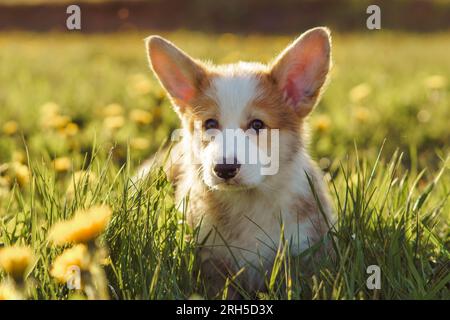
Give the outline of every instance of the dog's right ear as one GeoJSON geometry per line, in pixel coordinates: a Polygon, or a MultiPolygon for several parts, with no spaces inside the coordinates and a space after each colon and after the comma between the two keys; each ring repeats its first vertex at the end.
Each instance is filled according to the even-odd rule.
{"type": "Polygon", "coordinates": [[[159,80],[174,101],[176,105],[182,112],[199,93],[206,80],[207,76],[206,69],[200,64],[170,42],[158,36],[149,36],[146,40],[150,65],[159,80]]]}

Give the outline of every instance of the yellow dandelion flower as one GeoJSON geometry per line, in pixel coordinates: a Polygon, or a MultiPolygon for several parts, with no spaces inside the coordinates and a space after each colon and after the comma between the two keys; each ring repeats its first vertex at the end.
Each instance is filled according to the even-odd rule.
{"type": "Polygon", "coordinates": [[[104,119],[104,126],[109,129],[116,130],[114,129],[119,129],[124,126],[125,122],[125,120],[123,116],[112,116],[104,119]]]}
{"type": "Polygon", "coordinates": [[[134,85],[134,92],[138,94],[143,95],[150,93],[152,88],[150,81],[146,80],[141,80],[143,81],[136,82],[134,85]]]}
{"type": "Polygon", "coordinates": [[[313,124],[313,125],[315,129],[316,130],[320,132],[325,132],[329,130],[331,126],[331,121],[329,117],[325,115],[321,115],[317,117],[313,124]]]}
{"type": "Polygon", "coordinates": [[[424,85],[428,88],[438,90],[436,89],[441,89],[445,88],[447,84],[447,80],[444,76],[440,75],[434,75],[427,77],[424,81],[424,85]]]}
{"type": "Polygon", "coordinates": [[[123,114],[123,108],[120,104],[114,103],[113,103],[104,107],[102,111],[103,116],[108,117],[110,117],[119,116],[123,114]]]}
{"type": "Polygon", "coordinates": [[[60,106],[57,104],[53,102],[47,102],[40,107],[40,115],[41,123],[43,127],[50,127],[49,122],[49,120],[59,116],[60,112],[60,106]]]}
{"type": "Polygon", "coordinates": [[[357,121],[362,123],[367,122],[370,116],[370,112],[367,108],[363,107],[359,107],[355,109],[355,113],[354,114],[355,118],[357,121]]]}
{"type": "Polygon", "coordinates": [[[9,169],[10,177],[14,179],[18,182],[19,186],[23,187],[27,185],[29,183],[30,177],[30,173],[29,168],[25,165],[18,162],[14,162],[9,164],[9,169]]]}
{"type": "Polygon", "coordinates": [[[43,125],[45,128],[62,129],[69,123],[71,122],[71,118],[67,116],[63,115],[56,114],[56,115],[47,116],[42,119],[43,125]]]}
{"type": "Polygon", "coordinates": [[[372,89],[369,84],[365,83],[362,83],[352,88],[349,93],[349,98],[351,102],[356,103],[360,102],[361,101],[367,97],[371,93],[372,89]]]}
{"type": "Polygon", "coordinates": [[[16,121],[10,120],[12,121],[8,121],[4,124],[2,129],[4,134],[9,135],[13,135],[18,131],[19,127],[18,123],[16,121]]]}
{"type": "Polygon", "coordinates": [[[135,109],[130,112],[130,119],[135,122],[142,125],[146,125],[152,122],[153,118],[152,114],[150,112],[140,109],[135,109]]]}
{"type": "Polygon", "coordinates": [[[148,149],[150,145],[150,141],[148,140],[149,139],[137,137],[139,138],[134,138],[130,140],[130,146],[132,149],[141,150],[146,150],[148,149]]]}
{"type": "Polygon", "coordinates": [[[65,172],[69,170],[71,168],[72,164],[71,160],[67,157],[61,157],[53,160],[53,164],[55,171],[60,172],[65,172]]]}
{"type": "Polygon", "coordinates": [[[79,128],[77,124],[72,122],[71,122],[66,125],[66,126],[63,130],[63,134],[66,134],[64,135],[72,137],[74,136],[79,132],[79,128]]]}
{"type": "Polygon", "coordinates": [[[93,207],[85,211],[77,211],[72,219],[60,222],[53,226],[49,234],[49,240],[57,245],[62,245],[68,243],[84,243],[94,239],[100,235],[103,232],[110,220],[112,213],[111,209],[108,206],[102,205],[93,207]]]}
{"type": "Polygon", "coordinates": [[[88,270],[90,263],[90,259],[87,246],[83,244],[79,244],[71,248],[67,249],[59,256],[55,260],[53,264],[50,272],[51,276],[55,278],[58,282],[63,283],[69,282],[75,270],[88,270]]]}
{"type": "Polygon", "coordinates": [[[11,246],[0,249],[0,266],[5,272],[9,274],[15,279],[22,279],[25,273],[25,272],[32,263],[34,259],[33,251],[28,247],[20,246],[11,246]]]}
{"type": "Polygon", "coordinates": [[[57,104],[53,102],[48,102],[44,104],[40,107],[40,108],[42,116],[45,117],[52,116],[58,114],[60,110],[60,106],[57,104]]]}
{"type": "Polygon", "coordinates": [[[11,300],[23,300],[24,298],[17,290],[12,283],[1,283],[0,286],[0,301],[11,300]]]}
{"type": "Polygon", "coordinates": [[[144,74],[135,74],[130,77],[130,84],[127,89],[128,89],[129,93],[133,95],[144,95],[150,93],[152,88],[152,84],[148,78],[148,76],[144,74]]]}

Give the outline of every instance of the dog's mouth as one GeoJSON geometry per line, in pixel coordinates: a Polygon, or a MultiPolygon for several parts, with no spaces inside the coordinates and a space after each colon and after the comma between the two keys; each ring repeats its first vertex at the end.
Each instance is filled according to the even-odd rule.
{"type": "Polygon", "coordinates": [[[243,184],[238,181],[238,179],[231,179],[229,180],[222,180],[217,182],[212,186],[209,187],[213,190],[224,191],[240,191],[252,189],[256,187],[256,185],[253,185],[243,184]]]}
{"type": "Polygon", "coordinates": [[[253,186],[249,186],[237,184],[224,183],[220,183],[215,185],[211,188],[214,190],[223,191],[240,191],[247,190],[255,187],[253,186]]]}

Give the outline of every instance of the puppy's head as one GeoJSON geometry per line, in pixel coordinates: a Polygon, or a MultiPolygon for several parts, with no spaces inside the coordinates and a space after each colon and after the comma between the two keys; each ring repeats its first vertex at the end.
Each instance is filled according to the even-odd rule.
{"type": "Polygon", "coordinates": [[[304,33],[290,45],[269,65],[241,62],[236,64],[220,66],[212,66],[193,59],[170,42],[158,36],[152,36],[147,39],[148,54],[151,67],[170,97],[174,107],[182,121],[188,144],[192,152],[191,161],[197,166],[205,184],[214,189],[242,189],[258,187],[267,181],[292,160],[302,145],[302,137],[301,133],[303,120],[311,111],[317,103],[330,68],[331,45],[329,31],[325,28],[314,28],[304,33]]]}

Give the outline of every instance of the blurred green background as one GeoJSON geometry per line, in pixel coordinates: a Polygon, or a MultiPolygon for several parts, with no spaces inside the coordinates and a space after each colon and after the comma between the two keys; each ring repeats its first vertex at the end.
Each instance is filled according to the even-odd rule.
{"type": "Polygon", "coordinates": [[[81,161],[92,149],[94,140],[106,150],[113,148],[114,158],[119,165],[126,161],[128,144],[131,149],[131,160],[135,164],[154,152],[178,125],[177,119],[160,87],[149,70],[143,40],[148,35],[158,33],[173,41],[193,56],[219,63],[229,63],[244,60],[268,62],[296,36],[309,26],[326,25],[332,28],[334,64],[329,88],[310,120],[312,136],[311,151],[324,170],[344,159],[355,144],[362,153],[373,159],[386,138],[384,154],[389,155],[397,149],[406,152],[403,165],[415,171],[427,167],[436,169],[447,153],[450,135],[449,120],[450,33],[448,16],[450,9],[449,1],[380,1],[382,30],[368,31],[365,26],[367,1],[281,1],[275,5],[262,1],[229,2],[225,1],[148,1],[81,1],[82,31],[69,31],[65,29],[67,1],[1,1],[0,15],[8,16],[0,21],[0,124],[2,130],[0,141],[0,162],[24,161],[26,146],[31,156],[50,161],[56,158],[65,157],[81,161]],[[423,20],[415,20],[419,14],[423,20]]]}

